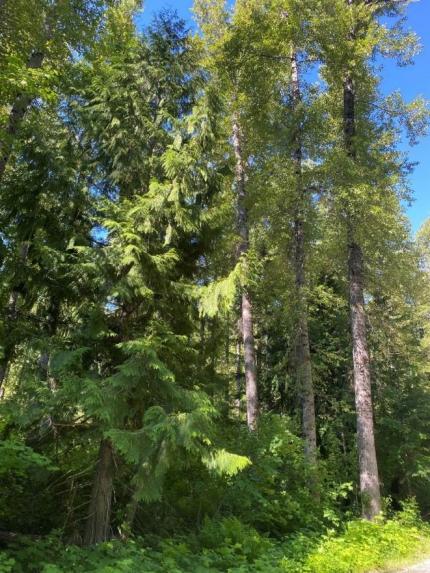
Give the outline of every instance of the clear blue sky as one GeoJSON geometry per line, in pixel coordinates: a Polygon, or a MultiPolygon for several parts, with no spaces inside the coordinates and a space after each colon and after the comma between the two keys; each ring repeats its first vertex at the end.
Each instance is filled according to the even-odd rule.
{"type": "MultiPolygon", "coordinates": [[[[383,90],[388,93],[399,89],[408,102],[419,94],[430,100],[430,0],[416,0],[409,6],[407,26],[417,32],[421,38],[423,46],[422,52],[416,59],[415,65],[401,68],[390,62],[386,62],[383,74],[383,90]]],[[[426,218],[430,218],[430,136],[428,136],[417,145],[408,149],[411,161],[419,163],[416,168],[411,178],[411,186],[414,192],[415,200],[412,206],[407,208],[413,231],[417,230],[426,218]]],[[[171,8],[176,10],[180,16],[188,20],[191,19],[190,9],[193,0],[146,0],[144,13],[139,19],[139,24],[144,24],[150,21],[154,13],[164,8],[171,8]]]]}

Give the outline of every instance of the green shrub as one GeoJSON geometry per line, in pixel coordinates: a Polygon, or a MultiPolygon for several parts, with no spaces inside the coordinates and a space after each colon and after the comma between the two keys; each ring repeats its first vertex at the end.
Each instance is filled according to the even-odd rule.
{"type": "Polygon", "coordinates": [[[14,560],[4,553],[0,552],[0,573],[12,573],[13,571],[14,566],[15,562],[14,560]]]}
{"type": "Polygon", "coordinates": [[[281,541],[268,538],[253,528],[233,518],[218,520],[206,520],[199,533],[175,538],[161,539],[153,538],[150,545],[147,538],[125,541],[116,540],[91,548],[64,546],[58,536],[52,536],[36,542],[29,542],[9,554],[0,555],[0,573],[224,573],[366,573],[382,567],[392,561],[413,557],[430,548],[430,528],[419,519],[415,503],[408,503],[400,514],[389,520],[372,523],[361,520],[351,521],[340,535],[330,534],[319,538],[316,534],[302,532],[281,541]]]}
{"type": "Polygon", "coordinates": [[[350,522],[341,536],[335,537],[328,536],[322,542],[316,551],[309,556],[305,562],[305,570],[311,573],[364,573],[382,567],[391,561],[402,560],[419,554],[430,548],[430,530],[420,519],[413,503],[405,504],[404,511],[400,513],[392,520],[371,522],[360,520],[350,522]]]}

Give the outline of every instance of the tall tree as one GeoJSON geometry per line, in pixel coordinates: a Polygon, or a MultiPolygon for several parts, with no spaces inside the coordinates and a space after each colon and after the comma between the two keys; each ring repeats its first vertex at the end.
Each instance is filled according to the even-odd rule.
{"type": "Polygon", "coordinates": [[[98,309],[109,329],[101,334],[108,338],[108,332],[114,333],[114,343],[102,349],[94,348],[89,368],[97,382],[93,390],[95,399],[103,391],[103,400],[90,403],[88,413],[96,420],[101,440],[87,519],[86,544],[101,542],[111,530],[111,512],[114,477],[113,452],[121,454],[132,476],[128,492],[128,507],[124,528],[130,532],[141,502],[158,500],[166,474],[180,452],[196,457],[201,463],[222,470],[219,455],[228,471],[233,473],[248,463],[244,458],[217,451],[210,436],[216,412],[203,388],[198,388],[204,376],[191,358],[196,352],[195,290],[205,228],[216,188],[217,173],[212,173],[213,147],[217,128],[216,99],[209,88],[203,89],[203,77],[197,66],[197,52],[183,22],[166,13],[162,14],[141,38],[134,29],[133,13],[116,9],[111,12],[107,37],[101,39],[99,57],[87,61],[85,72],[91,79],[82,118],[100,166],[99,183],[107,188],[107,199],[100,225],[106,235],[100,272],[104,277],[105,297],[98,309]],[[117,49],[112,53],[108,40],[114,33],[117,49]],[[95,367],[100,360],[105,365],[99,373],[95,367]]]}
{"type": "Polygon", "coordinates": [[[309,192],[305,187],[303,180],[302,166],[303,154],[300,120],[301,93],[299,71],[296,52],[293,50],[291,57],[291,75],[293,110],[296,117],[295,126],[293,130],[293,159],[295,170],[297,192],[294,222],[294,265],[298,307],[298,328],[296,346],[296,363],[299,391],[301,392],[302,406],[303,433],[306,447],[305,452],[310,465],[315,465],[317,460],[317,445],[314,388],[313,384],[306,296],[306,240],[305,236],[306,214],[309,210],[309,192]]]}
{"type": "Polygon", "coordinates": [[[347,245],[348,293],[350,309],[353,372],[357,422],[360,480],[363,516],[372,520],[381,510],[381,498],[375,442],[374,412],[372,401],[371,365],[368,344],[368,324],[366,316],[366,283],[376,249],[387,250],[387,238],[381,232],[390,225],[389,211],[403,191],[405,170],[393,148],[397,135],[396,118],[408,123],[409,112],[403,103],[398,102],[398,110],[394,112],[389,98],[386,105],[381,103],[378,88],[378,79],[371,63],[374,54],[394,55],[407,62],[415,51],[415,37],[385,28],[379,17],[385,14],[396,14],[401,8],[400,3],[363,2],[358,0],[348,0],[338,3],[333,13],[326,7],[326,20],[315,26],[316,37],[322,50],[323,72],[330,86],[332,111],[338,130],[339,146],[333,153],[331,161],[337,156],[341,167],[336,178],[336,198],[338,219],[343,227],[347,245]],[[337,49],[329,45],[325,29],[327,25],[336,25],[337,49]],[[378,215],[378,206],[383,200],[388,207],[386,219],[378,215]],[[374,111],[381,106],[384,113],[378,117],[374,111]],[[369,240],[369,225],[372,225],[372,241],[369,240]]]}
{"type": "MultiPolygon", "coordinates": [[[[247,421],[249,429],[253,431],[257,429],[258,413],[258,392],[256,358],[254,334],[254,320],[251,296],[249,291],[245,286],[241,295],[241,329],[243,340],[246,399],[247,411],[247,421]]],[[[239,113],[234,111],[232,124],[233,130],[232,140],[236,163],[235,170],[235,186],[237,197],[237,227],[240,238],[240,242],[237,250],[239,259],[248,255],[249,249],[249,225],[246,202],[247,201],[246,186],[247,176],[243,145],[243,133],[240,122],[239,113]]]]}
{"type": "MultiPolygon", "coordinates": [[[[368,519],[372,519],[381,512],[381,499],[378,468],[376,453],[372,397],[370,362],[367,338],[367,332],[364,290],[364,260],[362,248],[358,241],[354,227],[354,222],[350,213],[346,212],[348,251],[349,294],[355,394],[357,418],[357,428],[359,459],[360,487],[363,503],[363,515],[368,519]]],[[[346,156],[355,162],[357,156],[355,148],[356,124],[356,101],[355,80],[349,73],[344,80],[344,136],[346,156]]],[[[356,31],[351,31],[351,41],[354,37],[356,31]]],[[[350,6],[353,0],[348,0],[350,6]]]]}
{"type": "MultiPolygon", "coordinates": [[[[234,26],[230,18],[226,4],[223,0],[219,0],[214,3],[196,2],[194,8],[204,35],[204,39],[209,57],[208,70],[223,91],[223,96],[226,102],[227,118],[227,131],[231,140],[234,160],[234,180],[237,242],[236,255],[236,262],[246,268],[250,252],[250,224],[248,182],[249,176],[249,148],[247,124],[244,118],[246,112],[242,106],[247,96],[243,91],[249,78],[243,79],[244,71],[241,67],[241,56],[240,33],[240,15],[238,19],[239,36],[235,39],[234,26]]],[[[259,407],[255,338],[254,339],[255,321],[251,291],[247,284],[240,284],[240,290],[241,334],[242,332],[245,381],[247,422],[249,430],[254,431],[257,427],[259,407]]]]}

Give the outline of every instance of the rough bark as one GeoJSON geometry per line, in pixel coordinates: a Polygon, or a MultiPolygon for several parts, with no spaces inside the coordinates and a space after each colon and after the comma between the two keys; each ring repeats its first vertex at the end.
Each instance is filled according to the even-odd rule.
{"type": "MultiPolygon", "coordinates": [[[[296,192],[296,208],[294,226],[294,265],[298,316],[297,325],[297,334],[295,351],[297,380],[302,402],[302,429],[305,442],[305,456],[310,465],[315,466],[317,459],[317,449],[315,403],[309,336],[308,320],[306,299],[305,236],[305,224],[307,196],[307,191],[303,183],[303,173],[302,166],[303,152],[301,128],[297,120],[296,130],[293,134],[293,158],[295,170],[296,192]]],[[[296,55],[293,51],[291,61],[291,72],[293,110],[296,115],[301,102],[300,78],[296,55]]]]}
{"type": "MultiPolygon", "coordinates": [[[[247,288],[244,288],[242,293],[241,308],[244,361],[247,411],[247,421],[249,429],[253,431],[257,428],[258,416],[258,393],[255,345],[253,330],[253,313],[251,296],[247,288]]],[[[233,118],[233,145],[236,162],[235,173],[235,181],[237,197],[237,226],[240,238],[238,249],[238,257],[246,255],[249,249],[249,238],[248,217],[246,205],[246,169],[242,146],[243,142],[242,132],[238,116],[236,113],[233,118]]]]}
{"type": "MultiPolygon", "coordinates": [[[[2,178],[11,153],[13,140],[16,136],[23,119],[33,99],[32,95],[24,94],[19,94],[16,98],[11,110],[7,127],[5,131],[6,136],[4,141],[0,143],[0,180],[2,178]]],[[[37,69],[42,66],[44,58],[44,53],[35,50],[31,55],[28,62],[28,67],[32,69],[37,69]]]]}
{"type": "Polygon", "coordinates": [[[357,414],[357,428],[359,457],[360,489],[362,500],[363,517],[371,520],[381,512],[381,502],[374,432],[373,410],[371,388],[370,363],[367,342],[366,318],[363,289],[363,255],[361,247],[352,239],[349,243],[349,270],[350,304],[353,354],[354,383],[356,410],[357,414]]]}
{"type": "MultiPolygon", "coordinates": [[[[381,501],[378,468],[375,443],[369,352],[368,353],[366,316],[364,300],[364,285],[363,281],[364,259],[362,248],[355,236],[354,222],[348,208],[345,209],[348,231],[348,261],[349,283],[350,315],[353,357],[354,386],[357,422],[357,433],[359,457],[360,488],[363,518],[371,520],[381,512],[381,501]]],[[[347,156],[354,161],[358,160],[355,147],[356,125],[356,92],[355,83],[352,76],[349,72],[344,79],[343,97],[344,101],[343,116],[344,143],[347,156]]],[[[350,40],[354,40],[355,32],[351,29],[350,40]]],[[[352,5],[354,0],[347,0],[348,5],[352,5]]]]}
{"type": "Polygon", "coordinates": [[[108,540],[111,533],[110,524],[111,508],[113,489],[114,461],[113,456],[113,449],[110,440],[103,439],[100,445],[98,459],[91,496],[89,514],[87,520],[85,535],[84,540],[84,544],[88,546],[108,540]]]}

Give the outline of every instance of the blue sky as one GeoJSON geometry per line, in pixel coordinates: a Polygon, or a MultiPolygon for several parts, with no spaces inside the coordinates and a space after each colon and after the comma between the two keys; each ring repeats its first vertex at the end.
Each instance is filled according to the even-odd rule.
{"type": "MultiPolygon", "coordinates": [[[[408,102],[419,94],[430,100],[430,0],[416,0],[408,7],[408,15],[407,26],[415,31],[421,38],[423,46],[422,53],[417,57],[414,65],[401,68],[390,62],[386,62],[383,74],[383,91],[388,93],[399,89],[408,102]]],[[[430,217],[430,136],[428,136],[411,149],[405,144],[404,148],[409,151],[410,160],[418,163],[411,178],[411,186],[414,192],[415,202],[406,210],[410,218],[413,231],[416,231],[425,220],[430,217]]],[[[139,23],[147,23],[158,10],[165,8],[171,8],[177,10],[178,14],[188,20],[191,19],[190,9],[192,5],[192,0],[146,0],[144,12],[139,23]]]]}

